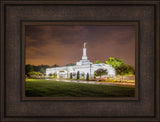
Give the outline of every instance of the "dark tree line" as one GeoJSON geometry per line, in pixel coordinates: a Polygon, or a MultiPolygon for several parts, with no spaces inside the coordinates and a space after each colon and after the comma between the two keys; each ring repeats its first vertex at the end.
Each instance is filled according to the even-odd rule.
{"type": "Polygon", "coordinates": [[[25,66],[25,74],[28,75],[30,75],[27,73],[34,72],[38,72],[44,74],[46,70],[46,68],[59,67],[57,64],[55,64],[51,66],[47,65],[42,65],[44,64],[40,65],[36,65],[38,66],[28,64],[26,65],[25,66]]]}
{"type": "MultiPolygon", "coordinates": [[[[42,65],[44,64],[40,65],[35,66],[37,65],[32,65],[28,64],[26,65],[25,66],[25,74],[28,75],[30,75],[27,73],[31,72],[38,72],[44,74],[46,70],[46,68],[50,68],[59,67],[59,65],[55,64],[51,66],[47,65],[42,65]]],[[[65,65],[67,66],[73,66],[76,64],[72,63],[68,63],[68,64],[65,65]]],[[[33,74],[34,74],[35,73],[33,73],[33,74]]]]}

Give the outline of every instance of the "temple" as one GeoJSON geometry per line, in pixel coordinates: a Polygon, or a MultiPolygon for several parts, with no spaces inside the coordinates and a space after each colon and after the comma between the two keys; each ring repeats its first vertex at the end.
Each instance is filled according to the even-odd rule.
{"type": "Polygon", "coordinates": [[[90,78],[93,78],[94,76],[94,72],[98,69],[103,69],[107,70],[107,75],[103,75],[102,77],[114,77],[116,75],[115,70],[112,66],[104,63],[94,64],[88,60],[87,55],[86,42],[84,42],[83,51],[82,59],[78,62],[76,62],[76,65],[72,66],[57,67],[53,68],[47,68],[46,71],[46,76],[49,76],[51,74],[56,74],[57,78],[70,78],[71,73],[73,75],[72,78],[76,78],[77,72],[81,73],[80,74],[80,78],[86,78],[88,72],[90,78]]]}

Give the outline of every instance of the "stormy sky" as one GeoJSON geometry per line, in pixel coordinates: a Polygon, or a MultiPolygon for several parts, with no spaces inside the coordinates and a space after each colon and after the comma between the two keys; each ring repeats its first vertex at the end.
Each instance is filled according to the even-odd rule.
{"type": "Polygon", "coordinates": [[[115,57],[120,59],[124,59],[124,62],[133,66],[135,66],[135,33],[136,31],[135,26],[127,25],[126,26],[122,25],[119,26],[115,25],[110,26],[108,25],[104,26],[98,25],[100,26],[92,25],[80,26],[74,25],[76,26],[64,25],[63,26],[57,25],[26,25],[25,27],[26,49],[26,55],[25,60],[26,64],[39,65],[43,64],[44,65],[51,65],[58,64],[59,66],[63,66],[69,63],[74,63],[74,64],[82,58],[83,44],[85,40],[87,43],[87,53],[88,59],[92,62],[97,61],[95,60],[105,61],[110,57],[115,57]]]}

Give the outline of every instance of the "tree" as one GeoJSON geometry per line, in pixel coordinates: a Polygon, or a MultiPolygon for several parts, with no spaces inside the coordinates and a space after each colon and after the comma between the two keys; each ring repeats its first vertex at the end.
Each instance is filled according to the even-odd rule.
{"type": "Polygon", "coordinates": [[[108,73],[106,69],[105,69],[99,68],[101,69],[97,69],[94,74],[97,76],[100,76],[100,79],[102,75],[107,75],[108,73]]]}
{"type": "Polygon", "coordinates": [[[51,67],[48,65],[43,65],[44,69],[49,68],[51,67]]]}
{"type": "Polygon", "coordinates": [[[81,78],[80,77],[80,74],[78,70],[77,75],[77,79],[81,78]]]}
{"type": "Polygon", "coordinates": [[[29,64],[25,66],[25,74],[28,75],[30,75],[27,73],[34,71],[34,69],[32,65],[29,64]]]}
{"type": "Polygon", "coordinates": [[[45,71],[43,67],[41,67],[40,71],[43,75],[45,72],[45,71]]]}
{"type": "Polygon", "coordinates": [[[130,75],[134,75],[135,73],[135,71],[133,67],[127,64],[124,64],[120,65],[120,66],[116,68],[116,73],[117,75],[121,75],[122,76],[122,80],[123,80],[123,76],[130,75]]]}
{"type": "Polygon", "coordinates": [[[70,79],[72,79],[72,73],[70,73],[70,79]]]}
{"type": "Polygon", "coordinates": [[[110,59],[106,60],[106,64],[112,65],[113,68],[119,67],[120,65],[124,64],[124,63],[123,59],[118,59],[114,57],[110,57],[108,58],[110,59]]]}
{"type": "Polygon", "coordinates": [[[65,65],[67,66],[74,66],[76,64],[70,63],[68,64],[65,65]]]}
{"type": "Polygon", "coordinates": [[[59,65],[55,64],[51,67],[59,67],[59,65]]]}
{"type": "Polygon", "coordinates": [[[95,70],[94,75],[94,79],[96,79],[97,74],[95,70]]]}
{"type": "Polygon", "coordinates": [[[94,64],[105,63],[103,62],[102,62],[98,60],[97,59],[94,63],[94,64]]]}
{"type": "Polygon", "coordinates": [[[42,65],[36,65],[38,66],[32,65],[32,66],[34,70],[35,71],[40,72],[44,74],[46,69],[46,68],[50,68],[50,66],[49,65],[45,65],[41,64],[42,65]],[[44,72],[43,70],[44,68],[44,72]]]}
{"type": "Polygon", "coordinates": [[[89,73],[87,73],[86,80],[89,81],[89,73]]]}
{"type": "Polygon", "coordinates": [[[37,66],[33,65],[34,69],[34,71],[40,72],[40,70],[43,66],[44,65],[39,65],[37,66]]]}

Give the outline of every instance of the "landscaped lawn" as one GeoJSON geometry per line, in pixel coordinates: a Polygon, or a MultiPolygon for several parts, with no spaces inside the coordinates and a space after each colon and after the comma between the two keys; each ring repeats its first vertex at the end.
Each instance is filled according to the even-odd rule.
{"type": "Polygon", "coordinates": [[[98,84],[86,84],[82,83],[64,82],[51,80],[39,79],[26,79],[26,97],[134,97],[135,91],[135,87],[131,86],[110,86],[98,84]]]}

